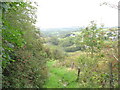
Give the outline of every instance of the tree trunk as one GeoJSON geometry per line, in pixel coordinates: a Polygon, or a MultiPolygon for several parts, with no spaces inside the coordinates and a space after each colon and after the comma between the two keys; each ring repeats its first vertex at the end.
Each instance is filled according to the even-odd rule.
{"type": "Polygon", "coordinates": [[[92,45],[91,49],[92,48],[91,55],[92,59],[94,55],[93,56],[94,48],[92,45]]]}
{"type": "Polygon", "coordinates": [[[74,62],[72,62],[71,67],[72,70],[74,67],[74,62]]]}
{"type": "Polygon", "coordinates": [[[120,89],[120,61],[118,61],[118,85],[120,89]]]}
{"type": "Polygon", "coordinates": [[[110,69],[110,88],[114,88],[113,84],[113,80],[112,67],[112,63],[110,61],[109,65],[110,69]]]}
{"type": "Polygon", "coordinates": [[[78,73],[76,81],[78,82],[79,81],[80,71],[80,67],[78,67],[78,73]]]}

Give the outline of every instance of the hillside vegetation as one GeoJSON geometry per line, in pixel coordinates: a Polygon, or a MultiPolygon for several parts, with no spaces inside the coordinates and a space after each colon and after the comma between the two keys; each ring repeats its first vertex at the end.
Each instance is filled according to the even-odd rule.
{"type": "Polygon", "coordinates": [[[0,47],[2,52],[0,53],[2,62],[1,64],[2,70],[2,88],[117,88],[119,87],[118,83],[119,81],[118,77],[119,73],[118,72],[119,68],[118,51],[118,28],[104,28],[104,26],[98,27],[94,21],[91,21],[89,25],[83,28],[69,28],[65,28],[60,31],[56,29],[49,31],[42,31],[38,28],[35,25],[37,17],[35,13],[37,9],[35,3],[25,2],[0,2],[0,6],[2,9],[2,16],[0,16],[0,20],[2,24],[1,27],[2,28],[1,37],[2,42],[0,47]]]}
{"type": "MultiPolygon", "coordinates": [[[[88,27],[73,31],[71,31],[68,33],[60,34],[59,31],[54,31],[50,33],[58,33],[59,35],[54,36],[56,35],[46,37],[46,43],[45,45],[50,47],[51,50],[55,50],[56,48],[57,52],[54,55],[58,56],[59,58],[57,58],[52,61],[48,61],[48,65],[49,69],[48,71],[50,76],[49,75],[49,79],[46,82],[44,87],[53,88],[51,87],[58,88],[62,88],[60,87],[69,88],[107,88],[112,87],[110,88],[117,87],[118,87],[118,49],[117,44],[118,46],[118,40],[117,36],[118,30],[117,28],[105,28],[102,26],[98,28],[94,21],[91,21],[89,26],[88,27]],[[80,72],[79,79],[80,80],[76,81],[78,78],[78,68],[80,68],[80,72]],[[63,57],[59,57],[61,54],[63,57]],[[58,48],[59,46],[59,50],[58,48]],[[54,84],[55,82],[55,86],[54,84]]],[[[48,32],[47,35],[49,34],[48,32]]]]}

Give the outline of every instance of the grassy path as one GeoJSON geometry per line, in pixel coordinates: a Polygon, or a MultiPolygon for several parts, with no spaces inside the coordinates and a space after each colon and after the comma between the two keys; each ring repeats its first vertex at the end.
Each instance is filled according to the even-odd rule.
{"type": "MultiPolygon", "coordinates": [[[[99,83],[97,83],[97,79],[94,79],[98,77],[99,76],[89,76],[92,75],[95,73],[91,73],[91,74],[88,72],[90,67],[86,68],[84,66],[82,71],[81,69],[79,82],[76,82],[77,76],[77,72],[76,68],[73,69],[69,68],[72,62],[74,61],[75,65],[78,66],[79,66],[78,64],[77,57],[78,59],[81,55],[81,57],[87,54],[79,52],[74,52],[76,53],[70,53],[68,58],[67,56],[64,61],[64,62],[59,62],[55,60],[51,60],[47,62],[47,66],[49,70],[48,73],[48,78],[45,83],[44,88],[94,88],[92,87],[97,88],[102,86],[99,86],[99,83]],[[66,67],[66,65],[67,65],[69,66],[66,67]],[[65,65],[63,63],[65,62],[65,65]]],[[[94,59],[88,58],[83,58],[85,59],[84,62],[89,62],[88,65],[92,63],[90,62],[94,59]]]]}
{"type": "Polygon", "coordinates": [[[48,76],[49,74],[48,78],[49,77],[44,86],[46,88],[79,88],[79,86],[77,82],[76,81],[77,75],[75,71],[73,70],[69,71],[71,70],[69,70],[65,67],[57,67],[53,66],[56,64],[56,61],[49,61],[47,64],[47,65],[49,69],[49,73],[48,76]]]}

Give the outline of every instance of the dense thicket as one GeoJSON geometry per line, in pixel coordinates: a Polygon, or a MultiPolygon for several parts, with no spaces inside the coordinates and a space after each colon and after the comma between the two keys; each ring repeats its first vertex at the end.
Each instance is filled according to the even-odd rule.
{"type": "Polygon", "coordinates": [[[46,62],[48,58],[46,53],[42,44],[42,40],[40,38],[40,33],[36,27],[35,28],[36,14],[35,16],[36,7],[34,7],[30,4],[32,3],[20,2],[3,2],[2,4],[1,2],[2,12],[2,24],[3,22],[2,31],[2,55],[3,61],[2,59],[3,77],[3,87],[7,88],[11,87],[16,88],[40,88],[44,82],[47,75],[46,62]]]}

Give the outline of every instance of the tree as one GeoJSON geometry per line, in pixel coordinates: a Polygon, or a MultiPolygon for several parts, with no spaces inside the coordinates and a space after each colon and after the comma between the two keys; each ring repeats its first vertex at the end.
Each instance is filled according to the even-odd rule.
{"type": "Polygon", "coordinates": [[[83,40],[84,41],[80,43],[90,47],[91,57],[93,57],[93,52],[94,54],[95,50],[99,49],[99,51],[102,46],[103,42],[103,34],[104,34],[102,30],[103,25],[102,27],[101,25],[101,28],[97,28],[97,27],[94,21],[91,21],[90,25],[84,29],[83,28],[81,35],[82,33],[83,38],[82,36],[83,40]]]}
{"type": "MultiPolygon", "coordinates": [[[[118,59],[120,55],[119,54],[118,52],[119,52],[120,49],[120,33],[119,30],[120,30],[120,27],[119,24],[120,24],[119,20],[120,21],[118,17],[118,45],[117,44],[118,52],[115,52],[115,53],[118,53],[118,55],[116,56],[114,54],[112,56],[115,57],[116,60],[117,60],[118,63],[118,86],[120,86],[120,60],[118,60],[118,59]]],[[[118,10],[118,14],[120,14],[120,2],[118,2],[118,5],[112,4],[108,2],[104,2],[100,4],[101,7],[102,5],[106,5],[112,8],[117,9],[118,10]]],[[[112,49],[114,49],[113,51],[117,51],[114,48],[116,48],[116,47],[114,47],[112,49]]],[[[119,16],[119,15],[118,15],[119,16]]]]}
{"type": "Polygon", "coordinates": [[[59,39],[56,38],[58,37],[52,37],[50,40],[50,42],[54,45],[59,45],[59,39]]]}

